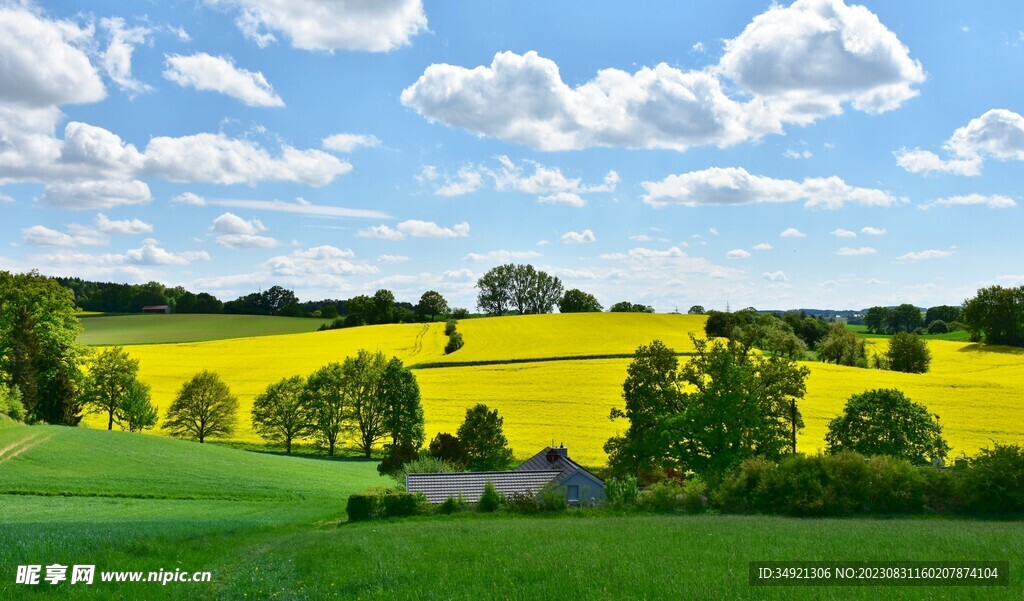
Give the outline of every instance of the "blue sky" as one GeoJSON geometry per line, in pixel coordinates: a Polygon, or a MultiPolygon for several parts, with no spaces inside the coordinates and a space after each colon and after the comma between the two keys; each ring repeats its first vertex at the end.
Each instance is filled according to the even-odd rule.
{"type": "Polygon", "coordinates": [[[640,3],[440,2],[409,0],[191,0],[174,2],[2,2],[0,11],[0,268],[114,281],[160,281],[229,298],[278,283],[296,290],[302,299],[345,298],[385,287],[412,303],[427,289],[439,289],[456,307],[475,305],[474,280],[495,264],[530,261],[608,304],[626,299],[669,311],[677,307],[852,308],[894,303],[957,304],[981,286],[1023,284],[1021,225],[1024,143],[1020,74],[1024,69],[1024,10],[1017,2],[978,3],[919,1],[849,3],[833,0],[640,3]]]}

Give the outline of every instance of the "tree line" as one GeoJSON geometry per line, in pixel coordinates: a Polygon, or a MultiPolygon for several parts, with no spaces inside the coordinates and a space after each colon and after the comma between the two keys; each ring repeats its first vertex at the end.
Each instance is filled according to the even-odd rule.
{"type": "MultiPolygon", "coordinates": [[[[603,312],[604,308],[594,295],[578,289],[565,290],[560,279],[530,265],[510,264],[493,267],[478,279],[476,286],[478,291],[477,308],[487,315],[496,316],[511,314],[541,314],[552,313],[556,306],[561,313],[603,312]]],[[[654,309],[649,306],[623,301],[614,304],[609,308],[609,312],[640,312],[653,313],[654,309]]]]}

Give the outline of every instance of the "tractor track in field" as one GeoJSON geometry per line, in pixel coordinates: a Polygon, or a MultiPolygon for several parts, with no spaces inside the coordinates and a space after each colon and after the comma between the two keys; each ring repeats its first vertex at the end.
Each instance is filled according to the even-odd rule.
{"type": "Polygon", "coordinates": [[[42,433],[36,433],[8,445],[0,450],[0,465],[10,461],[39,444],[46,442],[51,439],[53,435],[40,438],[42,433]]]}

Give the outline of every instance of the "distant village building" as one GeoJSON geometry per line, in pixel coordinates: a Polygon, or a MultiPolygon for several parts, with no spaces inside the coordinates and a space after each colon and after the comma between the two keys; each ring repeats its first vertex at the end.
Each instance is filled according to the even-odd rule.
{"type": "Polygon", "coordinates": [[[144,313],[167,314],[171,313],[170,305],[153,305],[151,306],[144,306],[141,311],[144,313]]]}
{"type": "Polygon", "coordinates": [[[570,459],[564,446],[546,448],[511,471],[416,474],[407,474],[406,479],[406,490],[415,493],[423,493],[430,503],[437,504],[460,496],[469,503],[478,503],[487,482],[492,482],[499,493],[505,496],[516,494],[536,495],[546,487],[552,486],[564,492],[569,505],[574,506],[602,503],[606,500],[605,485],[603,481],[570,459]]]}

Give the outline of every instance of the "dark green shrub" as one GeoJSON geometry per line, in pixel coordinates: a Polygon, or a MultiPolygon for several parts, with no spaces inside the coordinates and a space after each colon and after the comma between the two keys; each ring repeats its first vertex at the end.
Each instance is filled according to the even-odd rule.
{"type": "Polygon", "coordinates": [[[867,487],[868,511],[872,513],[889,514],[894,513],[918,513],[924,511],[925,487],[925,479],[920,470],[907,461],[887,456],[873,456],[868,461],[870,476],[867,487]]]}
{"type": "Polygon", "coordinates": [[[464,511],[468,509],[468,504],[465,499],[461,494],[455,497],[450,497],[440,504],[437,509],[439,513],[450,514],[464,511]]]}
{"type": "Polygon", "coordinates": [[[429,445],[429,450],[430,456],[442,460],[447,463],[457,467],[463,468],[468,465],[469,461],[468,455],[465,447],[457,437],[447,432],[443,432],[436,435],[431,441],[429,445]]]}
{"type": "Polygon", "coordinates": [[[446,336],[450,336],[456,332],[457,322],[454,320],[447,320],[445,324],[445,328],[444,332],[446,336]]]}
{"type": "Polygon", "coordinates": [[[949,332],[949,326],[945,321],[937,320],[928,325],[928,334],[944,334],[949,332]]]}
{"type": "Polygon", "coordinates": [[[481,512],[489,513],[497,510],[502,505],[502,499],[500,495],[497,491],[493,482],[489,481],[485,484],[483,492],[477,504],[477,509],[481,512]]]}
{"type": "Polygon", "coordinates": [[[448,342],[445,347],[445,354],[449,354],[458,350],[464,346],[462,335],[458,332],[453,332],[449,337],[448,342]]]}
{"type": "Polygon", "coordinates": [[[708,501],[708,488],[706,483],[698,477],[694,477],[685,481],[683,485],[682,508],[686,513],[693,514],[703,513],[707,509],[708,501]]]}
{"type": "Polygon", "coordinates": [[[684,489],[676,480],[664,480],[653,485],[639,497],[638,501],[640,506],[651,511],[660,512],[673,512],[683,507],[684,489]]]}
{"type": "Polygon", "coordinates": [[[736,468],[726,474],[713,496],[716,505],[724,511],[732,513],[764,513],[772,511],[773,505],[771,490],[772,482],[777,465],[761,457],[753,457],[745,460],[736,468]]]}
{"type": "Polygon", "coordinates": [[[920,467],[920,472],[923,478],[923,507],[926,512],[941,513],[960,513],[963,509],[963,501],[961,496],[960,477],[963,471],[959,469],[941,469],[933,467],[920,467]]]}
{"type": "Polygon", "coordinates": [[[383,504],[383,513],[384,517],[404,517],[416,515],[421,515],[429,512],[427,500],[425,496],[420,493],[412,493],[397,491],[393,491],[381,496],[383,504]]]}
{"type": "Polygon", "coordinates": [[[992,449],[983,449],[971,460],[968,468],[961,471],[961,487],[966,508],[969,512],[981,514],[1004,514],[1024,512],[1024,447],[1017,445],[1005,445],[996,443],[992,449]]]}
{"type": "Polygon", "coordinates": [[[826,492],[829,482],[829,475],[825,465],[826,461],[822,456],[791,455],[783,458],[773,476],[769,481],[770,493],[774,499],[774,505],[778,513],[795,516],[817,516],[829,514],[834,510],[826,504],[826,492]]]}
{"type": "Polygon", "coordinates": [[[567,507],[567,497],[564,487],[558,487],[549,485],[543,488],[538,494],[536,498],[536,504],[541,511],[552,512],[564,511],[567,507]]]}
{"type": "MultiPolygon", "coordinates": [[[[377,469],[381,475],[394,475],[403,472],[403,468],[406,464],[416,461],[419,457],[418,450],[410,444],[403,444],[401,445],[388,445],[386,454],[382,461],[378,464],[377,469]]],[[[404,476],[402,480],[404,484],[404,476]]]]}
{"type": "Polygon", "coordinates": [[[614,506],[621,507],[629,507],[637,505],[638,492],[637,479],[631,476],[626,476],[622,478],[612,478],[606,484],[606,493],[608,502],[614,506]]]}
{"type": "Polygon", "coordinates": [[[825,456],[825,468],[828,475],[828,484],[825,491],[825,505],[833,515],[867,512],[869,499],[868,484],[871,474],[866,458],[858,453],[847,451],[843,451],[833,455],[825,456]]]}
{"type": "Polygon", "coordinates": [[[448,473],[461,471],[458,468],[440,459],[438,459],[427,454],[422,454],[416,459],[403,464],[397,471],[391,474],[403,488],[406,482],[406,475],[411,474],[436,473],[448,473]]]}
{"type": "Polygon", "coordinates": [[[346,510],[349,522],[367,521],[374,518],[377,513],[377,506],[379,502],[379,497],[374,494],[354,494],[349,496],[347,503],[346,510]]]}
{"type": "Polygon", "coordinates": [[[0,382],[0,414],[6,415],[16,421],[23,421],[25,418],[25,411],[21,396],[20,391],[16,386],[10,387],[0,382]]]}

